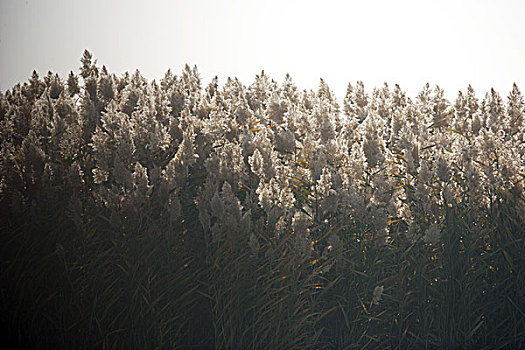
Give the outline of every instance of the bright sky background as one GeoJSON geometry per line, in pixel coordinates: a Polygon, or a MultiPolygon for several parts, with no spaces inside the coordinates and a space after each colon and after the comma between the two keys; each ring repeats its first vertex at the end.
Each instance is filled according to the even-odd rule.
{"type": "Polygon", "coordinates": [[[364,81],[367,92],[386,81],[391,85],[398,83],[410,97],[415,97],[426,82],[444,88],[447,97],[454,98],[471,83],[480,98],[492,87],[505,96],[515,82],[525,91],[525,1],[516,0],[424,1],[388,0],[384,1],[278,0],[255,1],[251,0],[226,1],[200,0],[177,1],[93,0],[0,0],[0,90],[5,91],[18,82],[26,81],[34,68],[43,76],[49,69],[65,77],[70,70],[78,71],[83,50],[88,48],[101,64],[117,75],[137,69],[150,80],[161,78],[169,67],[178,75],[186,63],[198,66],[204,86],[217,74],[221,85],[228,76],[236,76],[247,86],[262,69],[272,78],[281,84],[287,71],[300,89],[317,89],[321,76],[342,100],[349,82],[364,81]]]}

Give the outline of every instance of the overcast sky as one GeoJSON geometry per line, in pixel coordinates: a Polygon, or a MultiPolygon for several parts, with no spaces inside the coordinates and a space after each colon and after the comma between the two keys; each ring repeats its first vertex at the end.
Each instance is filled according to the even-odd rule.
{"type": "Polygon", "coordinates": [[[178,75],[186,64],[197,65],[205,86],[217,74],[221,85],[228,76],[236,76],[247,86],[262,69],[275,80],[281,83],[289,72],[300,89],[317,89],[321,76],[341,100],[349,82],[364,81],[367,91],[386,82],[393,86],[396,82],[412,97],[416,96],[426,82],[444,87],[447,97],[454,98],[471,83],[480,98],[491,86],[506,96],[514,81],[525,91],[525,1],[516,0],[426,1],[374,1],[242,0],[236,1],[190,0],[186,1],[32,0],[0,0],[0,90],[5,91],[18,82],[26,81],[34,68],[43,76],[49,69],[64,76],[71,70],[78,71],[83,50],[87,48],[101,64],[117,75],[137,69],[149,80],[161,78],[169,67],[178,75]]]}

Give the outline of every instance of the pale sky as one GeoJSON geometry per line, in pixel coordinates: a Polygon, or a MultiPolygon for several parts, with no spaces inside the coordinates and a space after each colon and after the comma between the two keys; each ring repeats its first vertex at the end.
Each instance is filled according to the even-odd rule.
{"type": "Polygon", "coordinates": [[[250,85],[262,69],[280,84],[288,72],[299,89],[317,89],[322,77],[342,101],[348,84],[362,80],[368,92],[386,82],[393,86],[397,82],[409,97],[415,97],[426,82],[444,88],[448,98],[456,98],[458,90],[465,91],[470,82],[480,98],[492,87],[505,96],[515,81],[525,93],[525,1],[516,0],[424,1],[388,0],[384,1],[234,0],[143,1],[127,0],[0,0],[0,90],[5,91],[18,82],[26,82],[34,68],[43,76],[49,70],[59,73],[64,79],[70,70],[78,71],[83,50],[90,50],[99,63],[118,75],[138,68],[148,80],[161,78],[169,67],[178,76],[186,63],[198,66],[204,87],[217,74],[221,85],[227,77],[238,77],[244,85],[250,85]]]}

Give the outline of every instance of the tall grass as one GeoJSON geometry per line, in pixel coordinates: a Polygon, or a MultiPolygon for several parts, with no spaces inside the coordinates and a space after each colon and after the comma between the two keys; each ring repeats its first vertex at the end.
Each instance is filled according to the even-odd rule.
{"type": "MultiPolygon", "coordinates": [[[[348,121],[339,120],[336,104],[323,84],[318,95],[277,89],[261,75],[249,90],[232,80],[221,93],[211,85],[202,96],[196,73],[187,69],[180,80],[168,74],[160,85],[148,85],[139,75],[117,79],[86,64],[84,92],[50,97],[49,86],[62,83],[51,75],[5,95],[2,101],[0,232],[0,317],[6,338],[22,348],[237,349],[434,349],[525,348],[525,225],[523,213],[523,190],[517,181],[510,190],[492,188],[487,179],[481,191],[460,184],[460,171],[446,178],[411,170],[409,156],[437,171],[440,144],[487,139],[453,129],[425,131],[449,118],[427,126],[427,120],[411,124],[403,132],[420,132],[403,151],[386,142],[396,142],[388,123],[392,116],[377,107],[387,93],[374,91],[375,106],[362,97],[359,106],[350,103],[354,92],[345,100],[348,121]],[[415,222],[423,231],[439,222],[440,238],[434,241],[409,233],[415,222]],[[386,226],[381,226],[381,209],[388,213],[393,198],[409,209],[410,216],[386,214],[386,226]],[[65,125],[73,135],[64,147],[64,134],[52,134],[65,125]],[[38,103],[53,106],[52,114],[39,115],[38,103]],[[169,197],[179,212],[172,216],[166,206],[169,197]],[[307,221],[303,228],[296,228],[294,213],[307,221]],[[428,190],[422,199],[414,195],[424,184],[428,190]],[[78,161],[80,170],[73,176],[68,175],[78,161]],[[46,131],[46,123],[56,123],[55,131],[46,131]],[[452,195],[445,195],[448,186],[457,189],[452,195]],[[111,85],[113,94],[99,92],[111,85]],[[282,122],[285,106],[289,123],[282,122]],[[129,136],[120,125],[129,125],[129,136]],[[273,198],[267,206],[263,195],[273,198]]],[[[409,105],[402,113],[428,119],[426,106],[416,113],[409,105]]],[[[475,163],[477,170],[502,167],[495,164],[475,163]]],[[[510,135],[499,143],[523,146],[510,135]]],[[[500,171],[493,180],[508,180],[500,171]]],[[[458,165],[448,158],[443,158],[451,168],[458,165]]]]}

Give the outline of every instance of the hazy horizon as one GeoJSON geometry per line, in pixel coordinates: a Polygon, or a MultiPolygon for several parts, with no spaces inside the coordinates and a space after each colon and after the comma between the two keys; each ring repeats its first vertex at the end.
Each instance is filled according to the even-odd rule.
{"type": "Polygon", "coordinates": [[[88,49],[100,65],[106,65],[109,71],[118,75],[138,69],[148,80],[159,80],[169,68],[178,76],[186,64],[197,65],[204,87],[217,75],[221,85],[230,77],[236,77],[245,85],[249,85],[262,70],[275,81],[282,83],[286,74],[290,74],[298,89],[317,90],[321,77],[342,100],[348,84],[363,81],[368,92],[386,82],[392,87],[397,83],[413,99],[426,83],[443,88],[447,98],[453,99],[471,83],[480,99],[492,87],[505,96],[515,83],[525,90],[525,27],[519,18],[525,11],[525,3],[516,0],[500,1],[370,1],[365,3],[326,1],[321,6],[313,1],[268,1],[261,3],[252,0],[238,1],[117,1],[107,2],[99,0],[88,2],[54,0],[44,1],[28,0],[24,1],[4,0],[0,4],[0,90],[4,91],[27,80],[35,69],[42,77],[50,70],[65,78],[69,71],[78,72],[83,49],[88,49]]]}

